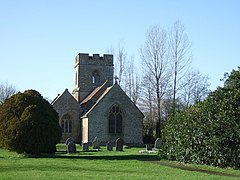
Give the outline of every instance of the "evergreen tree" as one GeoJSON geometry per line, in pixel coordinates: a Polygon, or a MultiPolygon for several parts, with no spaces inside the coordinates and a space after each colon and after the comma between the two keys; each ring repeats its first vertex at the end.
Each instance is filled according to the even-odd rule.
{"type": "Polygon", "coordinates": [[[30,154],[49,153],[54,153],[56,150],[56,144],[60,141],[61,135],[61,129],[58,123],[58,117],[57,113],[49,103],[42,97],[40,93],[34,90],[28,90],[23,93],[17,93],[0,105],[0,145],[5,148],[21,153],[25,152],[30,154]]]}

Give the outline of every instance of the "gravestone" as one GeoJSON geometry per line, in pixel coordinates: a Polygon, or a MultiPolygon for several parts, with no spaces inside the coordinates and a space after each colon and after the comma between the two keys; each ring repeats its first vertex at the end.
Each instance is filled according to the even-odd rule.
{"type": "Polygon", "coordinates": [[[116,140],[116,151],[123,151],[123,146],[124,142],[123,139],[119,138],[116,140]]]}
{"type": "Polygon", "coordinates": [[[70,137],[65,141],[67,153],[76,153],[76,146],[73,138],[71,137],[70,137]]]}
{"type": "Polygon", "coordinates": [[[107,142],[106,146],[108,151],[112,151],[113,149],[113,144],[111,142],[107,142]]]}
{"type": "Polygon", "coordinates": [[[87,143],[82,143],[83,152],[84,151],[89,151],[89,144],[87,143]]]}
{"type": "Polygon", "coordinates": [[[161,139],[159,138],[157,138],[155,142],[154,148],[159,149],[161,146],[161,139]]]}
{"type": "Polygon", "coordinates": [[[69,141],[71,142],[68,142],[67,147],[67,152],[70,153],[76,153],[76,146],[74,142],[73,141],[69,141]]]}
{"type": "Polygon", "coordinates": [[[69,142],[75,142],[74,138],[70,137],[65,141],[65,143],[67,146],[69,142]]]}
{"type": "Polygon", "coordinates": [[[93,141],[92,143],[93,147],[93,149],[100,149],[100,143],[97,138],[97,136],[96,136],[93,141]]]}
{"type": "Polygon", "coordinates": [[[146,144],[146,151],[152,151],[152,145],[148,144],[146,144]]]}

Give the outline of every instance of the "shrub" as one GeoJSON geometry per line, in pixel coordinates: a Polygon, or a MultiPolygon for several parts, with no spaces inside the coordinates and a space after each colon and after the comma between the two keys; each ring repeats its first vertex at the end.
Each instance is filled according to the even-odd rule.
{"type": "Polygon", "coordinates": [[[218,89],[210,94],[205,101],[194,105],[182,112],[178,112],[175,116],[170,118],[165,125],[163,132],[163,145],[161,151],[161,156],[168,159],[190,163],[205,164],[226,167],[230,166],[233,167],[240,167],[240,89],[240,69],[237,71],[233,71],[225,82],[224,87],[218,89]]]}
{"type": "Polygon", "coordinates": [[[28,90],[23,93],[18,93],[5,101],[0,107],[0,145],[10,150],[13,150],[19,153],[23,153],[23,152],[31,154],[48,153],[54,153],[56,149],[56,144],[60,141],[61,135],[61,129],[58,123],[58,116],[56,112],[50,104],[42,97],[40,93],[34,90],[28,90]]]}

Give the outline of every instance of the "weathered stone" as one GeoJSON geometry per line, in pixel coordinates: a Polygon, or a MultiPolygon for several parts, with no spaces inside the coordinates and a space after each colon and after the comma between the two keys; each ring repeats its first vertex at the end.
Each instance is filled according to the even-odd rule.
{"type": "Polygon", "coordinates": [[[161,146],[161,139],[159,138],[157,138],[155,142],[154,148],[159,149],[161,146]]]}
{"type": "Polygon", "coordinates": [[[123,147],[124,143],[123,139],[119,138],[116,140],[116,151],[123,151],[123,147]]]}
{"type": "Polygon", "coordinates": [[[89,151],[89,143],[82,143],[83,152],[84,151],[89,151]]]}
{"type": "Polygon", "coordinates": [[[107,142],[106,146],[108,151],[112,151],[113,149],[113,144],[111,142],[107,142]]]}
{"type": "MultiPolygon", "coordinates": [[[[113,75],[113,55],[106,55],[100,56],[97,54],[90,56],[84,53],[80,53],[75,57],[74,72],[74,89],[72,94],[66,89],[62,95],[58,95],[58,97],[53,100],[52,104],[59,116],[59,124],[63,130],[61,142],[65,142],[68,137],[70,136],[74,138],[76,143],[84,142],[88,143],[92,142],[97,135],[97,140],[103,145],[107,143],[108,141],[115,142],[116,138],[121,137],[125,145],[134,146],[139,146],[143,145],[142,137],[143,133],[143,118],[144,116],[141,112],[121,88],[118,84],[114,84],[113,75]],[[122,115],[122,122],[117,121],[119,126],[114,127],[114,132],[109,128],[110,120],[110,113],[112,106],[117,106],[121,109],[122,115]]],[[[115,113],[113,117],[121,119],[119,115],[115,113]]],[[[96,144],[95,148],[98,148],[98,144],[96,144]]]]}
{"type": "Polygon", "coordinates": [[[69,141],[71,142],[68,142],[67,147],[67,152],[70,153],[76,153],[76,146],[74,142],[73,141],[69,141]]]}
{"type": "Polygon", "coordinates": [[[67,88],[63,93],[63,94],[58,96],[52,103],[52,104],[54,108],[58,114],[59,118],[59,124],[62,129],[63,133],[62,134],[61,143],[65,143],[69,136],[73,137],[75,141],[75,143],[80,143],[80,139],[79,135],[81,134],[80,129],[80,123],[79,119],[80,113],[80,106],[79,104],[74,98],[68,90],[67,88]],[[72,128],[70,129],[66,127],[66,123],[68,126],[71,121],[72,128]],[[71,118],[67,120],[65,118],[63,118],[67,116],[71,118]]]}
{"type": "Polygon", "coordinates": [[[65,143],[67,146],[69,142],[75,142],[74,138],[70,137],[67,139],[66,139],[65,143]]]}
{"type": "Polygon", "coordinates": [[[152,151],[152,145],[148,144],[146,144],[146,151],[152,151]]]}
{"type": "Polygon", "coordinates": [[[97,138],[97,136],[96,136],[93,141],[92,143],[93,149],[100,149],[100,143],[97,138]]]}
{"type": "Polygon", "coordinates": [[[75,61],[75,74],[78,76],[75,76],[73,95],[78,102],[80,102],[90,94],[97,86],[101,86],[106,80],[109,80],[109,84],[112,85],[113,83],[113,55],[107,54],[103,55],[102,57],[98,54],[93,54],[93,56],[89,56],[89,54],[85,53],[80,53],[76,56],[75,61]]]}

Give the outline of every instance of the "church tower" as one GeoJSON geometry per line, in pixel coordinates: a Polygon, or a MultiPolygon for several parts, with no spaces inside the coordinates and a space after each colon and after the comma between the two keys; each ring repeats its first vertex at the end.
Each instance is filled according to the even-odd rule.
{"type": "Polygon", "coordinates": [[[79,103],[97,87],[102,85],[107,79],[110,87],[113,83],[113,55],[105,54],[102,57],[97,54],[93,54],[93,56],[89,56],[89,54],[84,53],[80,53],[76,56],[75,60],[74,71],[75,72],[74,85],[73,95],[74,97],[79,103]]]}

